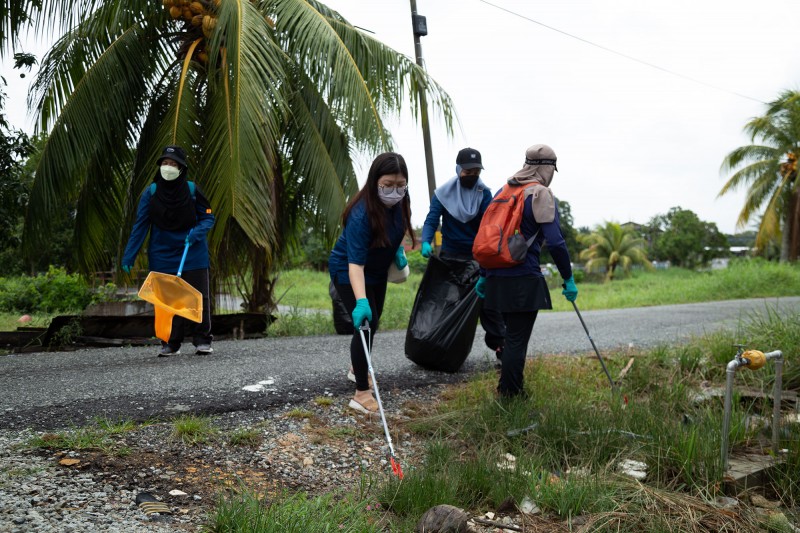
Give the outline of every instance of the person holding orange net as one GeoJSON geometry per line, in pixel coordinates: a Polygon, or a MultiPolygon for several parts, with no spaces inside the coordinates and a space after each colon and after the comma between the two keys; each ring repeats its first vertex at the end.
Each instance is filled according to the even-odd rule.
{"type": "Polygon", "coordinates": [[[149,231],[148,256],[148,265],[151,272],[179,275],[202,295],[202,322],[193,322],[177,315],[172,318],[172,326],[168,340],[163,337],[159,357],[166,357],[179,354],[184,337],[186,324],[190,327],[196,355],[207,355],[213,352],[211,328],[209,294],[209,252],[206,236],[216,221],[210,204],[195,183],[187,179],[188,169],[185,150],[177,145],[166,146],[157,162],[159,166],[153,181],[141,195],[136,218],[121,263],[123,272],[130,273],[137,255],[149,231]]]}

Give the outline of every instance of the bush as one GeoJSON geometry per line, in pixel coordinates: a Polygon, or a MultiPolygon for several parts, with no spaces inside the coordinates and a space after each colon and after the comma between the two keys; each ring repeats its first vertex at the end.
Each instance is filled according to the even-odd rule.
{"type": "Polygon", "coordinates": [[[410,271],[416,273],[423,274],[427,268],[427,264],[428,260],[424,258],[419,250],[407,250],[406,254],[408,261],[410,271]]]}
{"type": "Polygon", "coordinates": [[[34,277],[25,276],[12,278],[0,278],[0,311],[9,312],[46,312],[76,310],[83,310],[92,300],[92,294],[86,282],[76,274],[67,274],[63,268],[56,268],[51,266],[46,274],[40,274],[34,277]]]}

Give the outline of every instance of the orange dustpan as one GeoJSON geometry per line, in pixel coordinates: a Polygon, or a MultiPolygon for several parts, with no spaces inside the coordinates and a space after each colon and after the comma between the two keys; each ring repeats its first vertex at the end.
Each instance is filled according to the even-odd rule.
{"type": "Polygon", "coordinates": [[[187,242],[177,275],[168,274],[157,272],[150,272],[138,293],[139,297],[153,304],[155,308],[155,332],[157,337],[167,343],[170,337],[173,317],[178,315],[198,323],[202,322],[203,307],[202,294],[180,277],[189,247],[187,242]]]}

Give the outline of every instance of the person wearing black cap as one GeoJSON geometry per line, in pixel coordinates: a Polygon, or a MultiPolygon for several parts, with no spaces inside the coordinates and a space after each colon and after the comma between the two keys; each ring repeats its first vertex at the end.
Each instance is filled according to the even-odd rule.
{"type": "Polygon", "coordinates": [[[179,354],[184,337],[185,324],[190,326],[196,355],[207,355],[213,352],[211,329],[209,293],[209,251],[206,238],[215,221],[210,204],[194,182],[187,181],[188,168],[185,151],[181,147],[172,145],[165,147],[157,162],[159,166],[153,181],[140,197],[136,218],[121,263],[123,272],[130,273],[137,255],[149,231],[148,256],[149,270],[176,275],[187,242],[189,246],[181,277],[203,294],[203,317],[201,323],[195,323],[176,315],[173,319],[172,333],[168,342],[163,342],[158,356],[163,357],[179,354]]]}
{"type": "MultiPolygon", "coordinates": [[[[472,148],[464,148],[458,152],[456,160],[456,175],[435,190],[426,219],[423,226],[421,252],[422,256],[427,259],[432,253],[431,243],[441,220],[442,232],[442,244],[439,257],[466,260],[473,260],[472,247],[483,215],[492,199],[491,191],[479,177],[483,168],[480,151],[472,148]]],[[[485,331],[485,344],[501,359],[504,343],[505,328],[500,314],[483,308],[479,319],[485,331]]]]}

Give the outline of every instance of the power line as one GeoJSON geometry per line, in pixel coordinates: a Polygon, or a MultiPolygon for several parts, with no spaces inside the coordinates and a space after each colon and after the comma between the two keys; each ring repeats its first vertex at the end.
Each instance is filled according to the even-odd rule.
{"type": "Polygon", "coordinates": [[[767,103],[758,99],[727,89],[723,88],[657,65],[637,58],[596,43],[551,26],[506,8],[492,3],[486,0],[478,0],[481,2],[497,9],[508,13],[553,31],[616,55],[649,67],[687,80],[710,88],[724,92],[746,99],[764,104],[767,103]]]}

